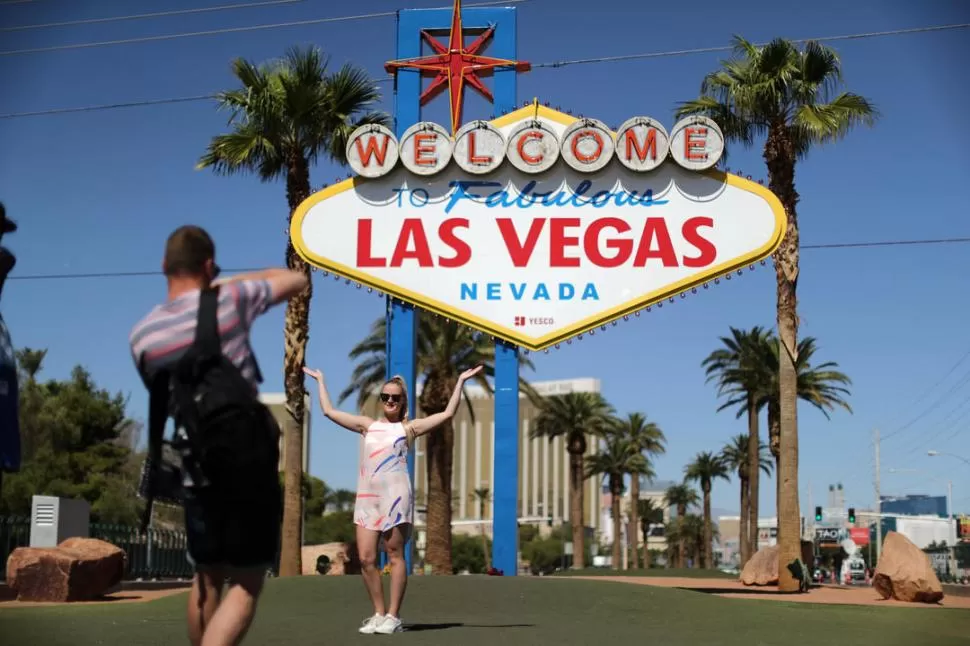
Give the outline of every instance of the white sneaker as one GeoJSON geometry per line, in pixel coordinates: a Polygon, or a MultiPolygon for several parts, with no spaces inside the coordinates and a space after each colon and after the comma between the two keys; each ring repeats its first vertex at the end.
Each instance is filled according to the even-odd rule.
{"type": "Polygon", "coordinates": [[[377,624],[374,632],[380,634],[391,634],[403,631],[402,623],[400,619],[389,614],[383,618],[381,622],[377,624]]]}
{"type": "Polygon", "coordinates": [[[376,614],[363,621],[361,626],[359,629],[359,633],[364,634],[375,634],[377,626],[381,625],[385,618],[383,615],[376,614]]]}

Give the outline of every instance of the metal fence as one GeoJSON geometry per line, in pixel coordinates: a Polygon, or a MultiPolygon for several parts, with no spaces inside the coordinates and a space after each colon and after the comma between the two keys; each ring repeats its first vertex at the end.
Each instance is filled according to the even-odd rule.
{"type": "Polygon", "coordinates": [[[0,579],[5,579],[6,575],[6,565],[7,559],[12,551],[18,547],[29,545],[29,530],[30,526],[29,517],[23,516],[0,516],[0,557],[2,557],[2,569],[0,569],[0,579]]]}
{"type": "MultiPolygon", "coordinates": [[[[186,557],[186,537],[184,532],[163,529],[149,528],[146,533],[141,533],[137,527],[118,525],[91,523],[89,536],[111,543],[125,551],[127,558],[125,579],[192,577],[193,571],[186,557]]],[[[11,552],[18,547],[28,547],[30,536],[30,517],[12,516],[0,518],[0,556],[3,565],[0,578],[6,578],[6,562],[11,552]]]]}

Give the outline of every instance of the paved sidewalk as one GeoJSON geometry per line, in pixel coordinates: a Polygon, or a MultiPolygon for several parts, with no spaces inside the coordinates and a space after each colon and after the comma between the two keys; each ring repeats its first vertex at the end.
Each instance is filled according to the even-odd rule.
{"type": "Polygon", "coordinates": [[[593,577],[575,576],[561,579],[601,580],[665,587],[672,587],[714,594],[729,598],[762,599],[791,602],[855,605],[875,605],[889,607],[932,608],[951,608],[970,609],[970,597],[945,596],[940,604],[909,603],[893,600],[883,600],[875,590],[868,586],[822,586],[814,587],[804,594],[793,594],[779,593],[776,586],[745,586],[736,580],[671,577],[648,577],[602,576],[593,577]]]}

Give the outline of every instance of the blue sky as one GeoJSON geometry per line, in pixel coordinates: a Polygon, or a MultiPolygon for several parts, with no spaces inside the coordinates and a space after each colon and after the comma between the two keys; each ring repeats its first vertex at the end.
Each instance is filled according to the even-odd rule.
{"type": "MultiPolygon", "coordinates": [[[[926,456],[928,448],[970,457],[970,359],[948,372],[969,351],[965,279],[970,265],[967,245],[949,245],[803,251],[799,291],[802,334],[818,338],[820,360],[835,360],[853,379],[852,414],[837,412],[830,422],[812,408],[800,406],[800,498],[804,516],[812,514],[809,504],[824,504],[828,483],[843,482],[848,503],[863,509],[873,502],[873,428],[892,436],[882,444],[883,492],[943,494],[952,479],[955,511],[970,512],[970,469],[955,458],[926,456]]],[[[201,224],[215,236],[222,267],[282,266],[287,212],[283,186],[244,176],[226,178],[193,168],[210,137],[225,131],[225,118],[209,101],[74,114],[0,120],[0,198],[22,229],[5,241],[20,258],[14,275],[156,270],[167,233],[186,222],[201,224]]],[[[836,42],[848,88],[873,100],[884,115],[875,129],[854,131],[843,143],[816,152],[796,170],[803,244],[970,236],[962,188],[970,175],[969,142],[962,108],[970,102],[970,89],[960,79],[970,45],[966,30],[836,42]]],[[[774,277],[771,265],[551,353],[533,354],[536,380],[596,376],[618,411],[643,411],[666,431],[669,451],[655,464],[658,477],[679,479],[694,453],[719,449],[729,437],[746,429],[744,421],[716,411],[718,403],[699,366],[729,327],[774,326],[774,277]]],[[[350,61],[383,78],[383,62],[394,57],[394,17],[43,53],[0,56],[0,114],[210,93],[235,86],[228,65],[235,56],[264,61],[295,44],[317,44],[331,55],[334,67],[350,61]]],[[[519,5],[519,59],[537,62],[727,45],[736,32],[757,43],[777,36],[801,38],[970,22],[970,7],[945,1],[859,3],[695,2],[691,6],[623,1],[532,0],[519,5]]],[[[126,339],[133,323],[165,295],[161,277],[9,281],[2,309],[17,347],[49,348],[45,376],[64,378],[75,363],[86,366],[104,388],[129,394],[131,415],[144,418],[148,401],[130,359],[126,339]]],[[[540,69],[519,77],[519,100],[533,97],[613,123],[644,113],[672,126],[675,103],[695,96],[702,76],[717,66],[721,53],[540,69]]],[[[146,20],[4,33],[0,50],[12,50],[448,4],[434,1],[373,1],[339,9],[336,3],[309,0],[298,4],[146,20]]],[[[346,354],[385,306],[377,296],[316,276],[308,361],[324,371],[332,392],[344,388],[353,367],[346,354]]],[[[353,436],[326,421],[314,410],[311,472],[335,486],[354,487],[357,449],[353,436]]],[[[0,25],[8,26],[132,14],[129,2],[42,0],[0,7],[0,25]]],[[[282,306],[259,321],[252,337],[270,391],[282,390],[282,306]]],[[[732,149],[730,166],[756,178],[766,177],[759,150],[732,149]]],[[[714,507],[737,509],[735,482],[715,485],[714,507]]],[[[138,12],[191,8],[190,0],[139,2],[138,12]]],[[[315,187],[349,171],[324,163],[311,173],[315,187]]],[[[488,117],[488,107],[474,99],[467,104],[465,119],[488,117]]],[[[762,513],[774,513],[774,486],[762,486],[762,513]]],[[[446,124],[446,99],[425,115],[446,124]]]]}

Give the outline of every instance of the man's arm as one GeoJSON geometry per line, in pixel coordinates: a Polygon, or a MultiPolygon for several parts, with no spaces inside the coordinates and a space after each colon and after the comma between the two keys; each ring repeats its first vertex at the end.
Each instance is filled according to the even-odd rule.
{"type": "Polygon", "coordinates": [[[271,268],[258,271],[241,274],[225,279],[220,279],[213,282],[213,286],[222,285],[245,281],[264,281],[269,284],[270,291],[268,305],[275,305],[294,296],[302,290],[307,283],[307,278],[303,273],[282,268],[271,268]]]}
{"type": "Polygon", "coordinates": [[[299,293],[307,285],[307,279],[302,273],[283,269],[269,269],[256,272],[252,272],[213,282],[213,286],[220,285],[233,290],[236,304],[246,328],[250,328],[257,317],[265,313],[268,308],[282,302],[299,293]]]}

